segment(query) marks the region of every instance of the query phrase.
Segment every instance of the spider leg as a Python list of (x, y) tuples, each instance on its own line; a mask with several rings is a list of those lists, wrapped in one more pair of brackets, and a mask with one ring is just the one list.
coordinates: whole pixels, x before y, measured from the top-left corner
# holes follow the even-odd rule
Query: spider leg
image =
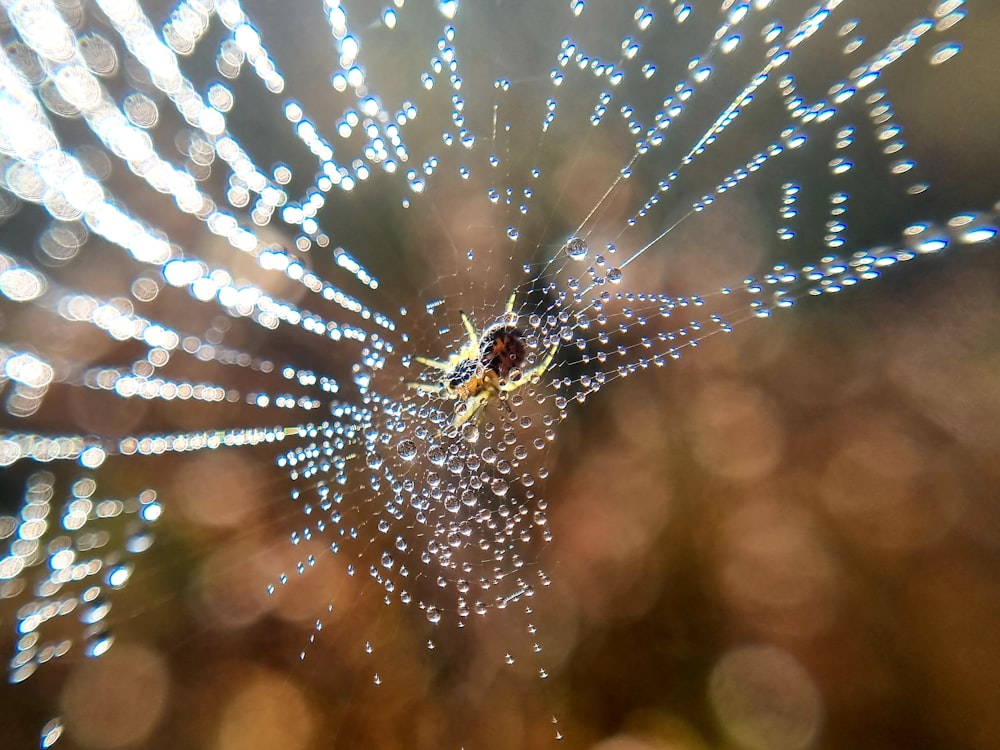
[(558, 343), (553, 343), (543, 358), (542, 361), (529, 371), (529, 376), (540, 375), (548, 369), (554, 359), (558, 349)]
[(541, 361), (521, 375), (520, 379), (512, 380), (499, 384), (499, 390), (509, 392), (514, 390), (531, 381), (533, 378), (541, 376), (550, 366), (558, 349), (558, 343), (554, 343), (547, 351)]
[(465, 311), (460, 312), (462, 322), (470, 341), (474, 344), (478, 342), (479, 336), (474, 324), (471, 319)]
[(490, 391), (484, 391), (471, 397), (465, 401), (465, 408), (462, 412), (457, 412), (453, 424), (454, 427), (458, 428), (480, 413), (490, 397)]
[[(483, 390), (465, 400), (465, 409), (457, 413), (452, 425), (456, 428), (460, 427), (466, 422), (480, 414), (489, 401), (500, 393), (500, 381), (497, 374), (487, 369), (483, 375)], [(504, 404), (509, 410), (509, 405)]]
[(505, 309), (505, 313), (512, 313), (514, 310), (515, 302), (517, 293), (515, 290), (509, 297), (506, 304)]
[(408, 388), (428, 393), (440, 393), (446, 391), (445, 386), (441, 383), (429, 383), (417, 381), (407, 381), (406, 384)]
[(420, 356), (416, 356), (415, 359), (419, 363), (432, 368), (444, 371), (452, 370), (452, 365), (446, 362)]
[(517, 316), (514, 312), (515, 302), (517, 293), (516, 289), (509, 297), (505, 306), (503, 319), (513, 326), (517, 321)]

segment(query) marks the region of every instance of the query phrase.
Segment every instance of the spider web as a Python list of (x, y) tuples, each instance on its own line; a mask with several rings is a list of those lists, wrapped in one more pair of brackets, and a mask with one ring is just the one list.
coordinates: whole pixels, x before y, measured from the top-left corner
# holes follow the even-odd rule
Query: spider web
[[(290, 13), (233, 2), (170, 5), (6, 3), (2, 159), (5, 420), (2, 584), (13, 690), (36, 690), (28, 731), (54, 743), (64, 727), (80, 746), (219, 744), (305, 747), (330, 735), (342, 746), (534, 746), (566, 733), (576, 745), (621, 733), (690, 746), (723, 735), (750, 747), (805, 747), (818, 736), (823, 705), (847, 713), (819, 656), (850, 568), (823, 533), (836, 533), (865, 560), (905, 562), (934, 543), (968, 534), (954, 477), (970, 453), (995, 444), (983, 331), (991, 313), (988, 245), (997, 234), (989, 140), (990, 7), (945, 3), (727, 2), (696, 8), (683, 4), (554, 3), (528, 12), (503, 5), (319, 4)], [(532, 365), (558, 346), (554, 364), (456, 429), (454, 401), (406, 385), (433, 378), (414, 357), (445, 359), (464, 344), (463, 310), (480, 330), (500, 317), (511, 294)], [(598, 652), (635, 639), (628, 682)], [(955, 295), (966, 333), (956, 339), (935, 308)], [(710, 589), (735, 632), (711, 622), (712, 604), (683, 608)], [(666, 681), (643, 663), (652, 650), (676, 648), (659, 662), (678, 675)], [(917, 507), (909, 491), (928, 481), (930, 503)], [(969, 401), (946, 395), (957, 378), (969, 387)], [(922, 458), (942, 451), (953, 459), (918, 470)], [(894, 390), (873, 385), (870, 370), (887, 373)], [(824, 731), (851, 740), (849, 720)]]

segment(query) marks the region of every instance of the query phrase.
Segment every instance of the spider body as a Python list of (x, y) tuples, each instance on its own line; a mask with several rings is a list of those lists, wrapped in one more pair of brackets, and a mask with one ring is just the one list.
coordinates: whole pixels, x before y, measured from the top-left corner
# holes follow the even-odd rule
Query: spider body
[(517, 316), (513, 311), (515, 296), (510, 295), (502, 318), (488, 327), (480, 334), (467, 314), (461, 313), (463, 325), (467, 333), (467, 339), (458, 351), (445, 361), (416, 356), (417, 361), (442, 373), (436, 382), (408, 382), (411, 388), (452, 398), (463, 405), (456, 410), (453, 426), (458, 427), (479, 414), (490, 401), (499, 399), (502, 393), (510, 392), (534, 380), (548, 369), (555, 355), (556, 344), (549, 348), (539, 362), (525, 371), (523, 367), (529, 363), (529, 348), (523, 331), (516, 326)]
[(462, 359), (450, 370), (446, 372), (441, 381), (448, 393), (460, 399), (467, 399), (476, 395), (482, 390), (485, 373), (480, 363), (473, 359)]
[(493, 372), (501, 379), (507, 379), (513, 370), (520, 368), (524, 363), (527, 357), (527, 352), (524, 340), (524, 333), (514, 325), (501, 322), (491, 326), (484, 331), (480, 343), (480, 361), (484, 368)]

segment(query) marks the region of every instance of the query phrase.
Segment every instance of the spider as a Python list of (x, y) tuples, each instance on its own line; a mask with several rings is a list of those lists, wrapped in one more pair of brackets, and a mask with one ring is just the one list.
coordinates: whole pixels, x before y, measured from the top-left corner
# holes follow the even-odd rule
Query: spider
[(418, 356), (417, 361), (442, 373), (436, 382), (409, 382), (408, 386), (417, 390), (438, 394), (464, 403), (464, 408), (457, 410), (452, 426), (459, 427), (480, 413), (489, 402), (498, 399), (502, 393), (511, 392), (532, 381), (544, 373), (552, 363), (558, 344), (552, 345), (537, 364), (525, 371), (520, 370), (528, 359), (528, 350), (522, 330), (517, 327), (517, 315), (514, 311), (516, 293), (509, 296), (502, 318), (489, 326), (480, 334), (467, 314), (461, 311), (461, 318), (468, 337), (461, 347), (445, 361)]

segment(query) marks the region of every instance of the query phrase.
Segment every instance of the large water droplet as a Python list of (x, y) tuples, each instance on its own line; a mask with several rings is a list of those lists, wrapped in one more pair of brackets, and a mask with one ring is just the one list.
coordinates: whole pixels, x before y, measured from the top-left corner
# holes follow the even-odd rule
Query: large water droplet
[(402, 459), (409, 461), (414, 459), (417, 453), (417, 448), (415, 442), (409, 439), (402, 439), (397, 445), (397, 452)]
[(588, 245), (584, 239), (577, 237), (573, 237), (565, 245), (566, 254), (572, 259), (577, 261), (582, 260), (588, 255)]

